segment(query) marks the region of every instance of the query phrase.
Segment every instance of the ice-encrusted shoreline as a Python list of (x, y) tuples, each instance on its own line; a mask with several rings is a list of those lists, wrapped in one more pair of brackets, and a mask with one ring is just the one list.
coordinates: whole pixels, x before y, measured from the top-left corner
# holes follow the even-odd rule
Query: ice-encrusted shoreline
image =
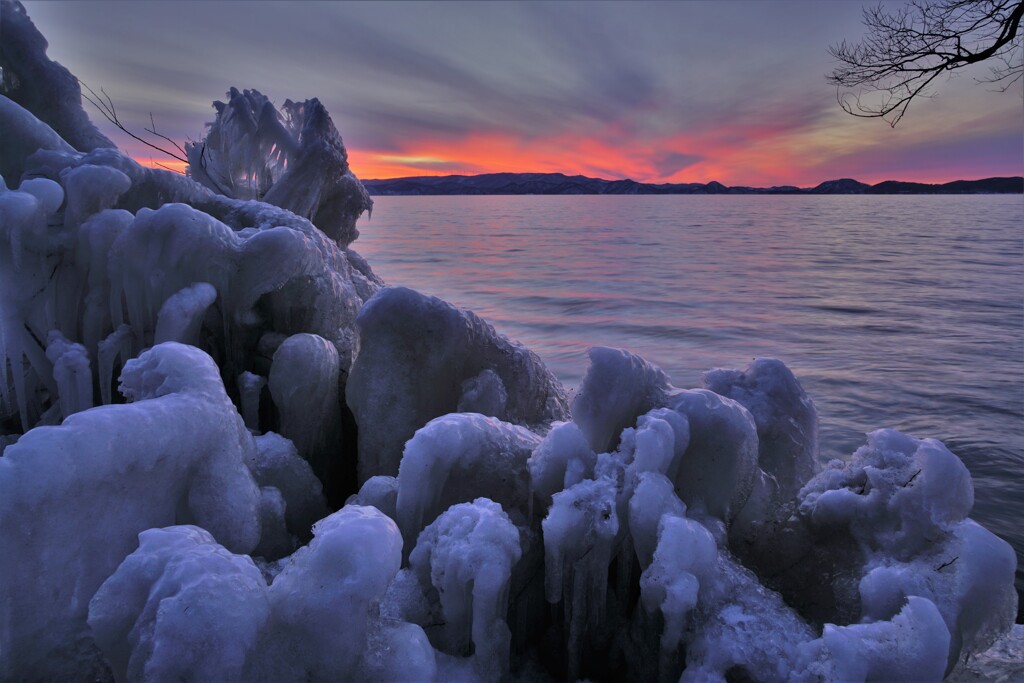
[(0, 479), (0, 680), (504, 680), (543, 670), (554, 679), (709, 680), (939, 680), (968, 656), (956, 677), (1000, 661), (1008, 641), (978, 656), (1010, 629), (1016, 610), (1015, 555), (1007, 544), (969, 519), (974, 494), (967, 468), (939, 442), (881, 429), (846, 462), (819, 463), (815, 406), (783, 362), (759, 358), (745, 370), (710, 370), (699, 389), (677, 389), (661, 370), (627, 351), (597, 347), (573, 404), (537, 355), (498, 334), (478, 316), (412, 290), (385, 286), (350, 245), (357, 218), (373, 204), (352, 172), (340, 136), (320, 102), (286, 103), (281, 113), (259, 92), (231, 90), (206, 138), (189, 147), (193, 178), (143, 168), (114, 149), (82, 112), (75, 77), (45, 57), (45, 44), (18, 2), (0, 0), (0, 174), (0, 401), (4, 429)]

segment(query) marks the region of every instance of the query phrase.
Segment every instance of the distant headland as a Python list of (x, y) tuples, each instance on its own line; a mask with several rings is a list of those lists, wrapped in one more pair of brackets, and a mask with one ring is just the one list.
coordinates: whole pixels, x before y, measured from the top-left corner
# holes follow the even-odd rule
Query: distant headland
[(604, 195), (627, 194), (633, 195), (668, 194), (886, 194), (1024, 194), (1024, 177), (997, 177), (975, 180), (959, 180), (941, 184), (930, 184), (889, 180), (871, 185), (847, 178), (825, 181), (812, 188), (801, 188), (794, 186), (777, 186), (766, 188), (727, 186), (715, 181), (704, 183), (642, 183), (631, 180), (608, 180), (577, 175), (571, 176), (559, 173), (495, 173), (476, 175), (425, 176), (362, 181), (371, 196), (422, 195)]

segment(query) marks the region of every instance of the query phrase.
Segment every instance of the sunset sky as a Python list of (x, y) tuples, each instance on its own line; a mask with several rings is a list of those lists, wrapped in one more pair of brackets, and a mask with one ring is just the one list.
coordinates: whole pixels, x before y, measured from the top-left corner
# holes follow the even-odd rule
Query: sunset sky
[[(1004, 94), (974, 80), (988, 73), (984, 67), (939, 84), (932, 99), (915, 102), (896, 130), (878, 119), (857, 119), (842, 112), (825, 75), (834, 67), (826, 47), (843, 39), (859, 40), (861, 2), (706, 2), (560, 3), (90, 2), (25, 2), (30, 15), (50, 42), (49, 53), (95, 90), (102, 88), (113, 98), (123, 119), (138, 131), (154, 116), (158, 131), (179, 140), (199, 138), (214, 114), (210, 104), (232, 86), (258, 89), (277, 103), (317, 97), (327, 106), (349, 149), (350, 166), (361, 179), (505, 171), (566, 173), (649, 182), (721, 182), (728, 185), (814, 185), (823, 180), (849, 176), (870, 183), (891, 179), (931, 182), (1024, 174), (1024, 91), (1020, 82)], [(142, 162), (164, 160), (104, 126), (103, 130)]]

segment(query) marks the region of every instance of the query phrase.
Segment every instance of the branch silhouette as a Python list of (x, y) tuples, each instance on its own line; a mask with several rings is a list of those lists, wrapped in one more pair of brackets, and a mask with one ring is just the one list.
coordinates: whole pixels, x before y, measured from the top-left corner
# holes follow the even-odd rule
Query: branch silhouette
[[(130, 130), (119, 118), (113, 101), (102, 87), (98, 95), (91, 87), (79, 80), (80, 85), (89, 93), (82, 92), (82, 97), (91, 104), (111, 123), (130, 137), (167, 156), (187, 164), (186, 152), (177, 142), (161, 133), (157, 132), (152, 113), (150, 112), (151, 128), (142, 127), (144, 131), (171, 144), (176, 152), (164, 147), (144, 138)], [(181, 172), (158, 163), (161, 167), (181, 173)]]
[(840, 63), (827, 78), (837, 89), (837, 100), (845, 111), (854, 116), (885, 119), (893, 128), (901, 120), (913, 99), (930, 97), (929, 87), (939, 77), (970, 65), (991, 60), (990, 76), (980, 81), (1000, 84), (999, 90), (1004, 91), (1024, 76), (1021, 42), (1018, 35), (1024, 9), (1024, 0), (943, 0), (936, 2), (914, 0), (890, 12), (882, 5), (863, 8), (863, 21), (868, 31), (861, 42), (852, 44), (844, 41), (829, 48), (829, 53)]

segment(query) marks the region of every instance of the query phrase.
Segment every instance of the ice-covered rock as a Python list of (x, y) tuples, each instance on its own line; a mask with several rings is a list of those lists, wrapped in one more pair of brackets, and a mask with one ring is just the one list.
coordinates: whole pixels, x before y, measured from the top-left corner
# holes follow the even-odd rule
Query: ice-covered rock
[(524, 428), (481, 415), (456, 413), (437, 418), (418, 431), (408, 443), (398, 472), (396, 509), (397, 521), (408, 544), (412, 546), (422, 529), (453, 504), (473, 501), (482, 496), (500, 504), (517, 525), (525, 526), (529, 515), (531, 494), (528, 460), (541, 438)]
[(1012, 587), (1017, 558), (1008, 544), (966, 518), (973, 504), (973, 485), (965, 465), (940, 442), (930, 439), (919, 440), (888, 429), (868, 434), (868, 444), (857, 451), (849, 463), (835, 463), (812, 479), (801, 492), (800, 512), (815, 533), (846, 540), (845, 559), (831, 570), (835, 576), (857, 582), (859, 606), (865, 619), (890, 619), (895, 615), (909, 596), (923, 597), (935, 604), (948, 630), (947, 674), (959, 658), (986, 648), (1012, 625), (1016, 612), (1016, 594)]
[(753, 487), (757, 469), (758, 445), (756, 426), (749, 412), (737, 402), (706, 390), (686, 390), (674, 397), (672, 407), (688, 419), (690, 438), (675, 481), (680, 498), (691, 508), (695, 507), (725, 522), (730, 522), (746, 501)]
[(980, 683), (984, 681), (1012, 681), (1024, 679), (1024, 624), (1015, 624), (1009, 632), (1001, 637), (993, 646), (983, 652), (976, 653), (967, 661), (958, 666), (945, 680), (949, 683)]
[(778, 496), (781, 501), (791, 500), (807, 481), (818, 471), (818, 421), (815, 407), (792, 372), (780, 360), (761, 358), (753, 361), (745, 371), (717, 369), (704, 373), (705, 388), (736, 401), (745, 407), (753, 417), (757, 428), (759, 450), (758, 465), (765, 472), (775, 478), (779, 487)]
[[(348, 230), (345, 245), (355, 236), (354, 223), (369, 198), (348, 168), (343, 146), (325, 111), (315, 101), (290, 107), (296, 145), (292, 162), (273, 188), (289, 208), (218, 195), (184, 175), (140, 167), (97, 134), (82, 109), (78, 83), (67, 70), (45, 58), (46, 44), (19, 3), (3, 0), (0, 57), (3, 84), (0, 96), (0, 170), (4, 178), (0, 199), (3, 230), (0, 239), (0, 269), (8, 280), (2, 288), (4, 375), (8, 366), (16, 370), (12, 388), (3, 382), (4, 417), (16, 403), (26, 430), (59, 398), (42, 344), (50, 330), (59, 330), (70, 343), (81, 343), (93, 359), (101, 400), (110, 402), (109, 379), (121, 363), (146, 346), (172, 339), (198, 343), (232, 374), (267, 369), (254, 367), (253, 348), (263, 333), (320, 335), (336, 347), (343, 371), (350, 365), (356, 337), (352, 326), (359, 307), (381, 284), (363, 258), (341, 247), (310, 222), (309, 215), (330, 229)], [(215, 289), (215, 300), (202, 312), (211, 290), (175, 295), (203, 281)], [(128, 323), (133, 340), (124, 337), (121, 323)], [(24, 178), (22, 192), (6, 191)]]
[(123, 171), (107, 166), (85, 163), (64, 169), (59, 175), (66, 194), (67, 204), (65, 215), (65, 227), (70, 228), (77, 228), (89, 217), (100, 212), (114, 207), (118, 201), (132, 186), (131, 180)]
[[(711, 370), (703, 390), (679, 391), (659, 369), (626, 351), (596, 347), (570, 422), (562, 389), (535, 355), (499, 335), (478, 317), (407, 289), (384, 289), (365, 260), (346, 247), (369, 200), (349, 168), (340, 137), (316, 99), (277, 110), (258, 91), (230, 92), (205, 140), (192, 146), (192, 178), (143, 167), (91, 135), (72, 76), (45, 58), (45, 44), (19, 4), (0, 0), (0, 616), (0, 680), (123, 679), (441, 681), (553, 677), (700, 681), (935, 680), (1006, 632), (1016, 612), (1015, 557), (1009, 546), (968, 519), (974, 493), (966, 467), (941, 444), (882, 430), (847, 462), (817, 473), (814, 407), (783, 363), (760, 358), (744, 371)], [(339, 486), (333, 505), (356, 487), (329, 469), (358, 428), (360, 490), (330, 517), (321, 491)], [(120, 369), (126, 405), (114, 405), (113, 381)]]
[(436, 639), (439, 649), (452, 655), (467, 656), (472, 652), (474, 667), (482, 681), (500, 681), (508, 669), (511, 635), (506, 620), (512, 571), (521, 556), (519, 531), (498, 504), (485, 498), (478, 498), (472, 502), (453, 505), (423, 530), (410, 557), (410, 566), (436, 605), (441, 625)]
[[(0, 354), (8, 360), (2, 367), (29, 369), (13, 373), (11, 392), (3, 382), (5, 406), (17, 406), (27, 430), (47, 408), (45, 401), (59, 399), (52, 366), (38, 340), (58, 329), (70, 343), (81, 343), (93, 360), (100, 401), (109, 404), (116, 367), (153, 342), (174, 339), (201, 345), (233, 374), (257, 368), (257, 341), (269, 331), (286, 336), (303, 332), (323, 337), (336, 349), (339, 376), (350, 365), (355, 337), (353, 323), (363, 298), (377, 286), (349, 266), (345, 253), (316, 233), (282, 226), (236, 232), (211, 216), (183, 204), (167, 204), (155, 211), (144, 209), (135, 214), (112, 208), (136, 190), (127, 174), (109, 165), (81, 164), (64, 167), (56, 176), (59, 183), (41, 178), (27, 181), (26, 191), (1, 190), (0, 277), (6, 282), (0, 293), (4, 333)], [(54, 213), (64, 192), (66, 208)], [(330, 435), (319, 435), (321, 440), (335, 441)]]
[(58, 427), (34, 428), (5, 450), (0, 462), (0, 573), (3, 577), (0, 607), (0, 679), (17, 680), (27, 677), (57, 678), (80, 675), (96, 662), (95, 652), (85, 624), (88, 601), (99, 586), (135, 547), (137, 534), (147, 529), (181, 523), (197, 523), (233, 552), (249, 552), (259, 540), (258, 489), (245, 464), (256, 456), (256, 446), (225, 393), (217, 367), (207, 355), (191, 347), (170, 343), (157, 346), (127, 364), (121, 378), (122, 392), (132, 403), (91, 409), (71, 415)]
[(193, 526), (175, 526), (139, 533), (139, 546), (100, 587), (89, 603), (88, 624), (117, 681), (174, 680), (239, 682), (250, 680), (246, 668), (270, 613), (266, 585), (259, 570), (248, 557), (227, 552), (206, 530)]
[[(0, 128), (5, 132), (0, 138), (0, 178), (9, 186), (16, 187), (25, 170), (26, 160), (39, 150), (52, 150), (69, 154), (75, 150), (50, 127), (38, 119), (30, 112), (0, 92)], [(0, 7), (6, 13), (7, 2), (1, 2)]]
[(397, 681), (446, 681), (451, 679), (438, 676), (437, 655), (423, 629), (418, 625), (402, 621), (384, 620), (370, 623), (364, 656), (359, 668), (351, 678), (364, 683), (393, 683)]
[(563, 389), (536, 354), (496, 333), (492, 327), (471, 312), (456, 308), (441, 300), (399, 286), (382, 289), (361, 310), (356, 322), (359, 334), (359, 355), (354, 362), (346, 390), (346, 399), (359, 426), (359, 482), (376, 475), (395, 476), (402, 456), (403, 445), (429, 420), (457, 410), (464, 397), (464, 384), (474, 396), (478, 386), (465, 383), (489, 369), (498, 377), (507, 395), (506, 420), (517, 424), (536, 425), (566, 418), (567, 406)]
[(478, 375), (464, 381), (461, 388), (461, 395), (455, 412), (468, 412), (479, 413), (505, 420), (508, 396), (501, 378), (492, 369), (487, 368)]
[(809, 482), (800, 493), (801, 512), (816, 528), (846, 527), (867, 550), (880, 550), (898, 559), (906, 559), (938, 541), (970, 512), (974, 501), (971, 477), (964, 463), (935, 439), (919, 440), (892, 430), (879, 430), (868, 435), (868, 444), (855, 452), (848, 463), (836, 462)]
[[(48, 126), (73, 147), (81, 151), (89, 151), (98, 147), (114, 147), (113, 143), (99, 132), (82, 109), (81, 91), (78, 79), (62, 65), (49, 59), (45, 54), (49, 44), (33, 24), (21, 3), (3, 0), (0, 5), (0, 94), (23, 107)], [(4, 137), (8, 137), (8, 130), (4, 129)]]
[(398, 481), (396, 477), (374, 476), (363, 483), (358, 492), (349, 499), (346, 504), (373, 506), (393, 519), (397, 520)]
[(800, 645), (814, 639), (814, 632), (777, 594), (764, 588), (755, 574), (735, 561), (728, 551), (715, 547), (713, 536), (701, 525), (689, 519), (667, 516), (663, 520), (655, 560), (641, 578), (641, 596), (646, 609), (658, 608), (664, 618), (664, 628), (660, 637), (659, 669), (663, 678), (672, 679), (682, 670), (679, 680), (691, 683), (737, 679), (782, 683), (789, 680), (797, 666)]
[(634, 426), (636, 418), (652, 409), (667, 405), (673, 390), (667, 375), (658, 368), (639, 357), (624, 350), (597, 346), (589, 350), (590, 365), (583, 379), (572, 407), (573, 420), (580, 426), (595, 453), (609, 451), (616, 447), (618, 438), (623, 429)]
[[(378, 604), (401, 564), (402, 538), (395, 523), (373, 507), (347, 506), (314, 525), (314, 540), (290, 557), (271, 585), (268, 593), (272, 612), (271, 620), (262, 638), (260, 672), (263, 680), (345, 680), (359, 666), (366, 650), (373, 623), (379, 620)], [(422, 645), (412, 641), (411, 647), (421, 653)]]
[(949, 632), (946, 674), (958, 662), (985, 650), (1014, 623), (1017, 599), (1013, 585), (1016, 557), (1008, 544), (970, 520), (966, 520), (953, 528), (952, 538), (909, 562), (903, 563), (880, 557), (868, 562), (859, 590), (864, 618), (871, 620), (891, 620), (911, 596), (924, 597), (936, 604)]
[(928, 600), (920, 597), (910, 597), (901, 611), (892, 620), (841, 627), (826, 625), (822, 638), (802, 646), (800, 656), (805, 668), (798, 673), (794, 670), (791, 681), (895, 681), (922, 682), (939, 681), (945, 676), (945, 655), (949, 646), (949, 634), (936, 606)]
[(349, 167), (346, 149), (327, 111), (316, 98), (298, 103), (286, 100), (280, 113), (260, 91), (230, 88), (227, 102), (213, 102), (217, 115), (205, 138), (186, 145), (189, 175), (221, 195), (244, 200), (263, 200), (308, 219), (343, 248), (354, 241), (359, 234), (355, 227), (356, 221), (364, 211), (372, 210), (373, 201)]

